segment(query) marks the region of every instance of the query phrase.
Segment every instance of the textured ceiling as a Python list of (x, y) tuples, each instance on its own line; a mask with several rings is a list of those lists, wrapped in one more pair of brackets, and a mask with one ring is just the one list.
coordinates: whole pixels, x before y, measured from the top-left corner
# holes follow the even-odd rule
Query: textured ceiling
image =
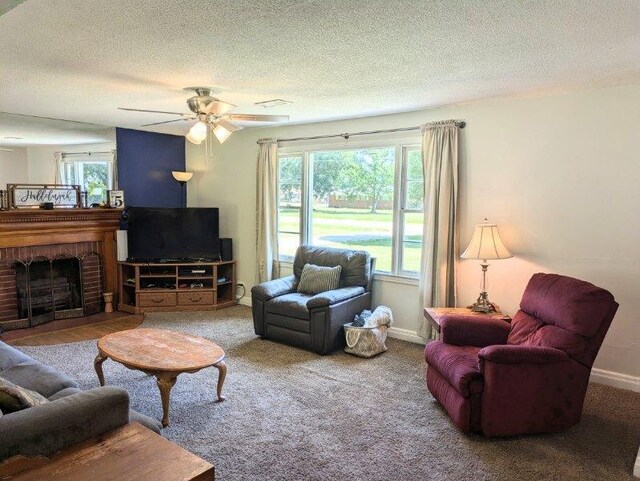
[(99, 143), (115, 141), (115, 128), (97, 125), (44, 118), (38, 118), (0, 112), (0, 146), (12, 146), (19, 147), (37, 145), (70, 145)]
[[(167, 116), (118, 111), (116, 107), (186, 111), (184, 87), (196, 85), (215, 86), (223, 90), (219, 98), (240, 105), (238, 112), (290, 114), (292, 122), (306, 122), (403, 111), (491, 96), (640, 82), (640, 1), (634, 0), (483, 0), (253, 0), (137, 0), (28, 0), (0, 16), (0, 111), (55, 117), (138, 129), (141, 124), (171, 119)], [(294, 103), (265, 110), (252, 103), (280, 97)], [(186, 122), (149, 129), (162, 132), (183, 133), (189, 128)]]

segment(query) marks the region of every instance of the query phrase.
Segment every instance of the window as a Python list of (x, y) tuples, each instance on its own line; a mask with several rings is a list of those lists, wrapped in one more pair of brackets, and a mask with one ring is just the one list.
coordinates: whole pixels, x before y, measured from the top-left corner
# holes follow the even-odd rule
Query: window
[(422, 158), (420, 149), (416, 147), (403, 148), (401, 196), (401, 204), (399, 212), (400, 218), (399, 226), (402, 243), (400, 252), (399, 271), (405, 273), (418, 273), (420, 269), (423, 234), (424, 183)]
[(60, 167), (61, 171), (61, 179), (63, 184), (75, 185), (79, 185), (82, 191), (87, 191), (87, 201), (88, 205), (95, 203), (101, 203), (106, 201), (106, 191), (113, 188), (113, 162), (105, 160), (68, 160), (64, 159), (61, 163)]
[(311, 244), (316, 245), (342, 248), (367, 249), (376, 259), (377, 270), (391, 273), (392, 263), (393, 208), (393, 199), (395, 164), (395, 148), (383, 148), (311, 152), (310, 157), (312, 186), (310, 234)]
[(376, 260), (376, 270), (383, 273), (416, 277), (420, 268), (422, 237), (423, 184), (421, 153), (418, 145), (389, 144), (344, 148), (307, 149), (294, 153), (281, 148), (279, 158), (279, 191), (278, 228), (280, 260), (291, 261), (297, 248), (301, 243), (332, 247), (368, 250)]
[(279, 157), (278, 222), (278, 241), (280, 258), (284, 260), (291, 260), (295, 257), (295, 252), (301, 241), (302, 183), (302, 156), (297, 156), (283, 156)]

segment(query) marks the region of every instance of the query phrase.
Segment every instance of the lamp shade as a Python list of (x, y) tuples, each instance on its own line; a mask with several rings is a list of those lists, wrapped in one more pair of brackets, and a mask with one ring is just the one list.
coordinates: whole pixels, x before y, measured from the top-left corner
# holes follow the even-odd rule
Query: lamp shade
[(496, 224), (485, 223), (476, 225), (471, 239), (467, 247), (460, 257), (467, 259), (489, 260), (509, 258), (513, 256), (504, 244), (499, 234), (498, 229)]
[(197, 143), (202, 141), (206, 139), (208, 126), (205, 122), (200, 121), (193, 125), (190, 130), (187, 138), (192, 142)]
[(219, 124), (212, 130), (213, 133), (221, 144), (230, 136), (232, 132), (227, 129), (223, 126)]
[(190, 132), (186, 134), (186, 139), (192, 143), (197, 145), (201, 144), (202, 140), (198, 140), (192, 136)]
[(179, 182), (187, 182), (192, 178), (193, 174), (192, 172), (172, 171), (172, 174), (175, 180)]

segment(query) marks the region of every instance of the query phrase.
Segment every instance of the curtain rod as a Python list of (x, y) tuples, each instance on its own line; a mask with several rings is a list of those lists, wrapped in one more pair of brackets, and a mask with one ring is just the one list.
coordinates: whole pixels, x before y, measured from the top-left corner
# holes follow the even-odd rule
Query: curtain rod
[(77, 155), (88, 155), (90, 156), (96, 154), (111, 154), (115, 151), (112, 150), (110, 151), (95, 151), (77, 152), (73, 152), (65, 153), (67, 152), (62, 152), (62, 156)]
[[(342, 137), (347, 140), (352, 136), (386, 133), (391, 133), (409, 131), (417, 130), (421, 129), (421, 125), (412, 127), (389, 129), (365, 131), (351, 133), (347, 133), (323, 135), (305, 137), (291, 138), (276, 139), (277, 143), (306, 140), (313, 140)], [(465, 128), (467, 122), (461, 121), (455, 121), (453, 124), (460, 128)], [(257, 143), (261, 143), (262, 139), (257, 142)]]

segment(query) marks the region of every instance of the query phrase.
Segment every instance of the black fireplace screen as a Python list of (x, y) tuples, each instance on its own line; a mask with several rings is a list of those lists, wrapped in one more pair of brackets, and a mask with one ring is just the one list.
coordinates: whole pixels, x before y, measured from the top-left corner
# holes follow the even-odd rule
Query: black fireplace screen
[[(102, 292), (100, 269), (100, 258), (98, 254), (93, 252), (80, 257), (59, 256), (51, 259), (43, 257), (38, 257), (25, 261), (15, 261), (14, 266), (16, 277), (17, 303), (19, 319), (29, 319), (29, 325), (32, 326), (53, 320), (84, 316), (96, 312), (100, 307), (100, 296)], [(88, 280), (89, 284), (88, 290), (84, 287)], [(97, 270), (92, 268), (97, 265)], [(85, 275), (90, 279), (84, 279)]]

